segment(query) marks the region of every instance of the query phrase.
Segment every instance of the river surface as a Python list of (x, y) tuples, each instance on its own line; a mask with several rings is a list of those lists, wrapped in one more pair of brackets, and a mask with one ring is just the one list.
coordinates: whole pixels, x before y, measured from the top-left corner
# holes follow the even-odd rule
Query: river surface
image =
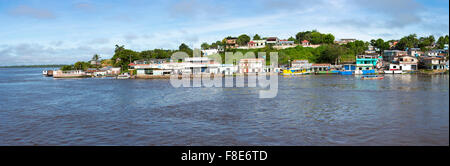
[(0, 69), (0, 145), (444, 145), (449, 146), (449, 75), (426, 76), (420, 75), (386, 75), (384, 80), (362, 80), (357, 76), (319, 76), (279, 77), (277, 97), (268, 99), (259, 99), (259, 88), (175, 88), (166, 80), (140, 80), (90, 79), (56, 79), (41, 76), (42, 68), (15, 68), (13, 69)]

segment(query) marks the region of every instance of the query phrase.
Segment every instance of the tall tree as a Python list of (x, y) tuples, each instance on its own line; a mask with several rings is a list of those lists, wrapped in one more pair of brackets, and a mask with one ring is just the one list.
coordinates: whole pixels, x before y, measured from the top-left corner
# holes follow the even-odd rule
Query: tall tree
[(333, 44), (335, 39), (335, 37), (331, 34), (324, 34), (322, 38), (324, 39), (322, 39), (323, 41), (321, 42), (328, 44)]
[(311, 41), (310, 39), (311, 44), (319, 44), (323, 43), (322, 34), (318, 32), (312, 32), (311, 35)]
[(253, 37), (253, 40), (261, 40), (261, 37), (257, 34), (256, 33)]
[(186, 53), (190, 56), (192, 57), (193, 55), (193, 50), (186, 45), (187, 44), (182, 43), (179, 47), (179, 51), (185, 52)]
[(404, 50), (408, 48), (414, 48), (418, 47), (419, 41), (419, 39), (417, 39), (417, 35), (416, 34), (412, 34), (407, 36), (406, 36), (400, 39), (400, 40), (397, 44), (397, 46), (396, 44), (397, 49)]
[(363, 41), (359, 40), (354, 41), (356, 42), (350, 42), (345, 45), (353, 55), (359, 55), (364, 53), (364, 51), (368, 49), (368, 47), (369, 43), (367, 41), (367, 43)]
[(250, 41), (250, 37), (248, 35), (244, 34), (243, 34), (239, 36), (237, 40), (237, 43), (242, 46), (244, 45), (248, 45), (246, 44)]
[(209, 49), (210, 45), (207, 43), (205, 42), (201, 44), (201, 48), (204, 50)]
[(445, 44), (449, 44), (449, 35), (447, 35), (439, 37), (437, 43), (436, 41), (437, 46), (439, 49), (443, 49)]

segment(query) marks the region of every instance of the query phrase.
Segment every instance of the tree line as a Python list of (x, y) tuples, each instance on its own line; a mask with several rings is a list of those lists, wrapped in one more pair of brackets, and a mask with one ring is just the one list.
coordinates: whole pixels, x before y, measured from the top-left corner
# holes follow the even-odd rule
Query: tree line
[[(386, 41), (380, 38), (371, 40), (367, 42), (359, 40), (342, 45), (334, 43), (335, 37), (331, 34), (324, 34), (312, 29), (312, 31), (299, 32), (293, 37), (287, 39), (296, 43), (300, 43), (304, 40), (308, 40), (312, 44), (320, 44), (321, 46), (314, 48), (298, 46), (294, 48), (290, 48), (279, 50), (273, 49), (270, 45), (264, 48), (254, 49), (242, 49), (226, 48), (225, 52), (241, 52), (244, 54), (248, 52), (254, 52), (256, 56), (258, 52), (279, 52), (279, 64), (286, 64), (296, 59), (306, 59), (311, 62), (320, 63), (328, 63), (337, 64), (341, 61), (354, 61), (356, 55), (363, 54), (367, 50), (369, 45), (374, 46), (380, 54), (385, 50), (395, 49), (402, 50), (410, 48), (421, 48), (421, 50), (440, 49), (444, 48), (444, 45), (449, 43), (449, 35), (439, 37), (436, 42), (434, 36), (420, 37), (414, 34), (403, 37), (399, 40), (390, 40)], [(102, 64), (106, 64), (116, 67), (120, 67), (124, 70), (128, 69), (128, 64), (136, 60), (147, 59), (169, 59), (174, 52), (181, 51), (186, 52), (189, 56), (193, 55), (194, 50), (187, 45), (183, 43), (176, 50), (164, 49), (145, 50), (140, 52), (125, 48), (116, 44), (113, 57), (109, 59), (102, 60)], [(262, 37), (256, 33), (253, 37), (243, 34), (235, 38), (230, 36), (209, 44), (205, 42), (200, 45), (202, 49), (218, 48), (220, 47), (225, 48), (228, 39), (236, 39), (236, 43), (240, 45), (245, 45), (252, 40), (258, 40), (267, 39), (267, 37)], [(92, 65), (88, 62), (79, 61), (72, 65), (63, 66), (62, 70), (85, 70), (88, 68), (99, 67), (99, 65)], [(97, 54), (91, 59), (97, 61), (101, 58)], [(224, 59), (225, 53), (218, 54)], [(392, 43), (397, 42), (395, 46)], [(270, 62), (269, 57), (266, 57), (268, 60)]]

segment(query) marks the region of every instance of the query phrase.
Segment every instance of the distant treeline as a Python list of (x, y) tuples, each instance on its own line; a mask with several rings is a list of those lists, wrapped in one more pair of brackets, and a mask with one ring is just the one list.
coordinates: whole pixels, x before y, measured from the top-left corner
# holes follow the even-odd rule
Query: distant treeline
[(55, 64), (53, 65), (22, 65), (6, 66), (0, 66), (0, 68), (59, 68), (66, 65), (61, 64)]

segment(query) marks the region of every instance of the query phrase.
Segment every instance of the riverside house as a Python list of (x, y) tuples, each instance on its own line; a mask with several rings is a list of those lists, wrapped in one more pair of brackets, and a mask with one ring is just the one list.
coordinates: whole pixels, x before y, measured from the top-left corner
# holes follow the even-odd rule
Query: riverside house
[(383, 55), (383, 60), (387, 62), (391, 62), (395, 59), (394, 58), (408, 55), (407, 51), (395, 50), (384, 50)]
[(331, 64), (313, 64), (312, 63), (311, 68), (313, 72), (318, 72), (329, 71), (331, 68)]
[(398, 62), (400, 68), (398, 69), (405, 71), (413, 71), (418, 69), (418, 59), (413, 56), (404, 56), (402, 57), (398, 57), (397, 63)]
[[(220, 72), (219, 68), (222, 65), (207, 57), (188, 57), (190, 58), (185, 58), (184, 62), (168, 62), (160, 64), (129, 64), (130, 68), (137, 70), (137, 78), (144, 78), (150, 76), (156, 76), (187, 73), (188, 74), (216, 74)], [(229, 70), (232, 72), (232, 69)]]
[(445, 61), (445, 59), (441, 57), (438, 57), (434, 56), (432, 57), (425, 57), (421, 58), (422, 63), (425, 68), (428, 69), (439, 70), (448, 69), (448, 61)]
[(265, 59), (261, 58), (251, 58), (249, 59), (241, 59), (239, 62), (239, 72), (242, 73), (250, 73), (263, 72), (264, 70), (265, 63)]
[(201, 51), (203, 54), (203, 56), (207, 56), (217, 54), (219, 53), (219, 49), (216, 49), (215, 48), (211, 49), (201, 50)]
[(409, 48), (407, 52), (409, 56), (412, 56), (418, 58), (416, 57), (424, 56), (424, 52), (419, 49), (421, 48), (411, 48), (410, 50)]
[(294, 41), (290, 41), (285, 39), (284, 40), (280, 40), (278, 44), (278, 45), (283, 46), (291, 46), (295, 44), (295, 42)]
[(302, 60), (293, 60), (291, 66), (291, 68), (295, 68), (303, 70), (310, 70), (312, 66), (312, 63), (308, 63), (310, 62), (307, 60), (300, 59)]
[(248, 48), (261, 48), (265, 47), (266, 43), (266, 40), (253, 40), (248, 43)]
[(227, 38), (226, 41), (226, 48), (236, 48), (240, 45), (237, 44), (237, 38), (235, 37), (230, 37), (232, 38)]
[(54, 72), (53, 73), (53, 77), (56, 78), (72, 78), (85, 77), (86, 75), (86, 73), (84, 71), (80, 70), (70, 70), (68, 71), (58, 70)]
[(305, 47), (309, 46), (310, 44), (311, 43), (307, 40), (302, 40), (304, 41), (301, 41), (302, 46)]
[(269, 45), (277, 45), (279, 42), (279, 38), (275, 37), (270, 37), (266, 39), (266, 44)]
[(221, 64), (219, 67), (219, 73), (223, 74), (224, 75), (233, 75), (233, 74), (238, 72), (238, 66), (231, 64)]
[(356, 67), (355, 74), (371, 74), (375, 73), (375, 69), (377, 65), (379, 56), (378, 54), (369, 54), (367, 55), (360, 55), (356, 56)]

